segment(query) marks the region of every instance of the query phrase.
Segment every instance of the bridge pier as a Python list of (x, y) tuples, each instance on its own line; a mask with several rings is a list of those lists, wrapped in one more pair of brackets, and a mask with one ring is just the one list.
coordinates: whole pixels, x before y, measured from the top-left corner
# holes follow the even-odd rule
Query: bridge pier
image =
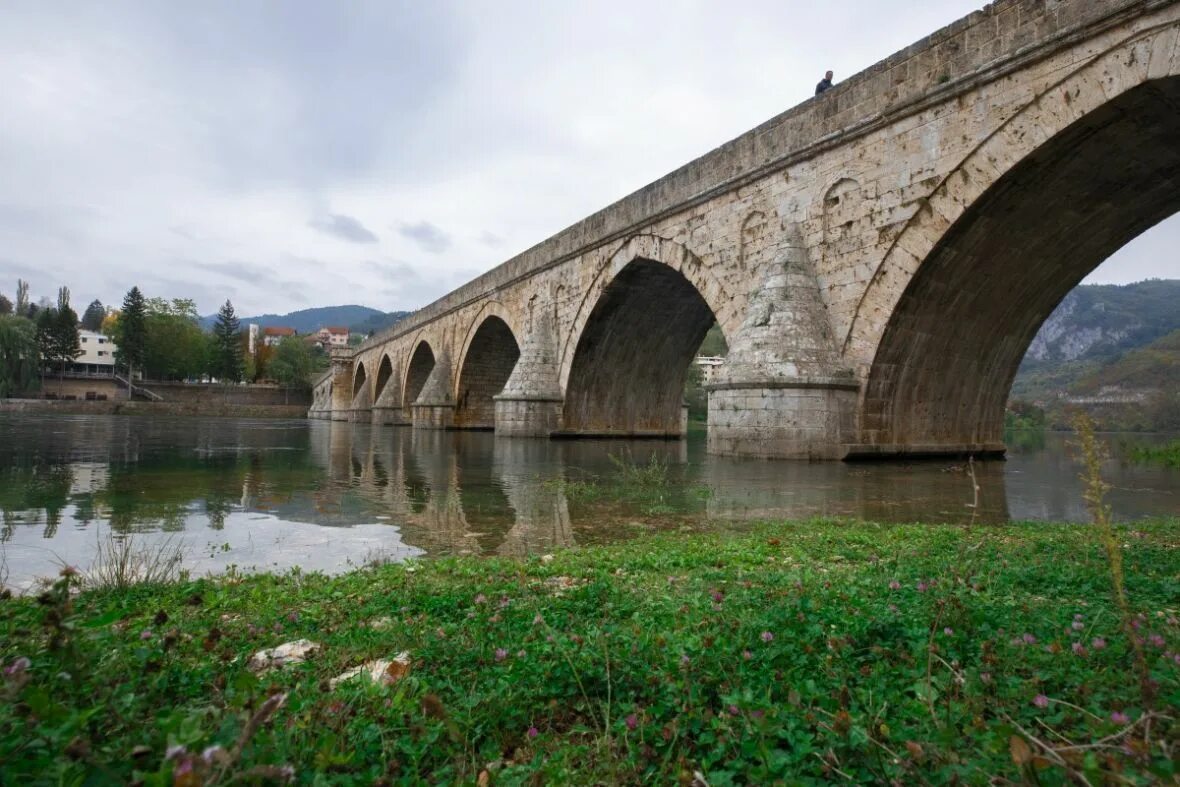
[(352, 405), (353, 359), (350, 351), (340, 348), (330, 351), (330, 367), (332, 376), (331, 391), (330, 419), (334, 421), (349, 421)]
[(520, 356), (502, 392), (495, 396), (495, 432), (497, 437), (548, 437), (560, 428), (563, 404), (563, 398), (558, 380), (557, 354), (551, 318), (547, 309), (531, 321), (532, 327), (526, 334)]
[(797, 227), (787, 228), (788, 244), (782, 257), (767, 264), (760, 288), (752, 296), (748, 313), (714, 381), (709, 386), (707, 450), (713, 454), (777, 458), (841, 459), (855, 431), (855, 415), (859, 386), (852, 373), (841, 366), (830, 326), (822, 306), (818, 285)]
[(454, 422), (455, 402), (452, 393), (451, 359), (448, 352), (444, 351), (439, 356), (420, 394), (411, 407), (411, 418), (413, 429), (439, 430), (451, 428)]

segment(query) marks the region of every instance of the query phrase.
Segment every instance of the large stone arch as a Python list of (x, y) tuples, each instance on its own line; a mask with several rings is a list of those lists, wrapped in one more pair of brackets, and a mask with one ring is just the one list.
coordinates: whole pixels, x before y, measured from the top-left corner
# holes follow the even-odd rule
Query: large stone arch
[(680, 244), (645, 234), (631, 238), (612, 255), (583, 300), (562, 354), (560, 378), (564, 392), (563, 431), (581, 434), (674, 436), (682, 433), (682, 401), (685, 373), (706, 332), (716, 321), (731, 332), (738, 317), (735, 301), (702, 261)]
[(844, 342), (844, 357), (862, 376), (859, 450), (874, 454), (1001, 450), (1003, 408), (1015, 372), (1039, 326), (1071, 289), (1122, 245), (1180, 208), (1180, 58), (1177, 54), (1178, 22), (1172, 22), (1136, 34), (1097, 55), (1038, 94), (988, 136), (939, 184), (897, 237), (862, 297)]
[(436, 363), (437, 356), (430, 342), (424, 337), (419, 336), (412, 344), (413, 349), (405, 366), (404, 378), (402, 386), (403, 399), (402, 404), (403, 408), (411, 407), (424, 388)]
[(493, 301), (484, 305), (471, 323), (463, 343), (455, 383), (454, 399), (455, 403), (454, 427), (474, 429), (492, 429), (495, 425), (495, 396), (501, 393), (520, 357), (521, 349), (517, 331), (513, 329), (514, 318), (502, 304)]

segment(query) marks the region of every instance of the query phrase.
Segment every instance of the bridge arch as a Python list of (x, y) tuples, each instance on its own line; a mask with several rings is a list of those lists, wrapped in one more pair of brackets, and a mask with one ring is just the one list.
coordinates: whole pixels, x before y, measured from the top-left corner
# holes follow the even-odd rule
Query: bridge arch
[(475, 429), (492, 429), (495, 425), (495, 403), (493, 397), (502, 391), (520, 356), (520, 345), (513, 327), (514, 319), (504, 305), (493, 301), (484, 305), (473, 320), (465, 338), (460, 356), (459, 371), (455, 383), (455, 404), (454, 426), (462, 428)]
[(377, 403), (393, 376), (393, 362), (389, 353), (387, 352), (382, 354), (374, 382), (373, 397), (373, 402)]
[(1121, 246), (1180, 209), (1180, 60), (1176, 52), (1180, 23), (1172, 22), (1126, 39), (1043, 90), (988, 137), (940, 183), (895, 240), (861, 300), (844, 344), (845, 356), (862, 374), (860, 441), (877, 451), (1001, 450), (1003, 410), (1015, 373), (1036, 331), (1065, 295)]
[(364, 361), (357, 361), (354, 372), (352, 390), (355, 395), (363, 391), (367, 378), (367, 371)]
[(436, 357), (433, 349), (425, 338), (417, 338), (414, 343), (409, 362), (406, 366), (405, 377), (402, 388), (403, 396), (402, 406), (406, 408), (412, 406), (422, 391), (436, 363)]
[(708, 329), (717, 321), (728, 334), (738, 317), (738, 304), (696, 255), (680, 244), (650, 235), (631, 237), (611, 257), (584, 298), (562, 351), (561, 374), (564, 392), (563, 431), (585, 434), (636, 435), (680, 435), (685, 374)]

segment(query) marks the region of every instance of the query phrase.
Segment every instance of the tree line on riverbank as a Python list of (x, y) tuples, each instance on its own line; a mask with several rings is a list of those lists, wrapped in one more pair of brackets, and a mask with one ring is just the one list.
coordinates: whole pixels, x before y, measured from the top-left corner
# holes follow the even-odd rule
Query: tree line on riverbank
[(312, 376), (328, 364), (322, 348), (312, 347), (297, 337), (286, 337), (273, 347), (260, 342), (252, 350), (229, 299), (221, 308), (211, 331), (202, 330), (193, 299), (147, 297), (135, 286), (128, 291), (119, 310), (105, 307), (98, 299), (91, 302), (80, 318), (71, 305), (69, 288), (60, 287), (56, 304), (43, 297), (37, 304), (30, 300), (28, 283), (18, 279), (15, 301), (0, 292), (0, 398), (36, 392), (44, 375), (65, 372), (82, 354), (80, 330), (101, 332), (114, 342), (116, 367), (130, 375), (155, 380), (205, 380), (229, 383), (271, 381), (294, 387), (307, 387)]

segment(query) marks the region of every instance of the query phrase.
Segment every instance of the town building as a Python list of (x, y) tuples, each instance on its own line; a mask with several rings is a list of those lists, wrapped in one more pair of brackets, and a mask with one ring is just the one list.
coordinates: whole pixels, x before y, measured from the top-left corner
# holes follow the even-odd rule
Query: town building
[(326, 349), (333, 347), (347, 347), (349, 340), (349, 331), (347, 327), (331, 326), (320, 328), (318, 335), (320, 345)]
[(112, 339), (98, 332), (84, 329), (79, 329), (79, 345), (82, 351), (80, 355), (75, 358), (70, 368), (71, 372), (87, 374), (112, 375), (114, 371), (116, 346)]
[(296, 336), (297, 332), (294, 328), (286, 327), (271, 327), (270, 326), (262, 328), (263, 342), (264, 346), (273, 347), (278, 345), (283, 338)]

